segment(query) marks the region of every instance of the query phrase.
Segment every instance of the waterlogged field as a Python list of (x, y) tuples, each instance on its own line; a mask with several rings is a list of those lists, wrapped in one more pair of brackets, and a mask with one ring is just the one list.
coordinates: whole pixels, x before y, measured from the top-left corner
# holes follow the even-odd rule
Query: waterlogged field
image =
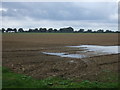
[[(68, 53), (66, 50), (66, 53), (62, 53), (52, 52), (42, 52), (43, 54), (54, 55), (62, 57), (75, 58), (80, 58), (78, 59), (87, 58), (98, 56), (105, 55), (116, 54), (120, 53), (120, 51), (117, 49), (120, 48), (120, 46), (105, 46), (91, 45), (81, 45), (79, 46), (65, 46), (69, 48), (69, 49)], [(72, 53), (70, 52), (70, 48), (74, 48), (71, 50), (75, 52)], [(79, 50), (74, 49), (76, 48)], [(65, 52), (65, 48), (64, 51), (62, 52)], [(75, 50), (77, 51), (74, 51)]]
[[(120, 45), (118, 42), (118, 34), (110, 34), (106, 33), (102, 34), (84, 33), (85, 34), (71, 33), (63, 33), (59, 34), (55, 33), (48, 34), (42, 33), (43, 34), (32, 33), (30, 34), (26, 33), (22, 34), (22, 33), (18, 34), (13, 33), (9, 34), (3, 34), (3, 55), (2, 59), (3, 66), (8, 68), (12, 71), (16, 73), (23, 74), (32, 77), (32, 78), (41, 80), (49, 78), (49, 77), (56, 78), (58, 77), (64, 79), (71, 80), (77, 83), (78, 82), (80, 83), (86, 81), (86, 80), (90, 82), (96, 82), (109, 83), (108, 88), (110, 85), (110, 83), (117, 83), (118, 77), (118, 62), (119, 51), (117, 52), (118, 46)], [(7, 81), (9, 78), (5, 73), (2, 78)], [(10, 84), (5, 84), (9, 82), (4, 82), (3, 87), (9, 87)], [(57, 84), (52, 82), (51, 87), (58, 87)], [(68, 87), (72, 87), (73, 86), (69, 86), (70, 84), (69, 82), (68, 86)], [(103, 88), (106, 84), (102, 84)], [(60, 79), (58, 82), (62, 82)], [(78, 88), (81, 85), (77, 85)], [(62, 57), (59, 56), (61, 53)], [(81, 46), (85, 46), (81, 48), (80, 49)], [(116, 86), (117, 84), (116, 84), (112, 87)], [(72, 55), (72, 59), (71, 57), (70, 55)], [(13, 86), (11, 87), (15, 87), (17, 86)], [(60, 87), (64, 87), (66, 86), (62, 86)], [(83, 57), (85, 58), (80, 58)], [(16, 80), (15, 78), (14, 81)], [(76, 84), (74, 87), (75, 88)]]

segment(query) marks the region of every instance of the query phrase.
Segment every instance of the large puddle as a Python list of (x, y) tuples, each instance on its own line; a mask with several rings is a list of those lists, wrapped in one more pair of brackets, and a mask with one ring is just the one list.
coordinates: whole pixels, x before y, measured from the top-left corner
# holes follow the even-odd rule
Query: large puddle
[(90, 45), (82, 45), (78, 46), (65, 46), (68, 48), (73, 48), (73, 51), (75, 47), (75, 49), (78, 48), (78, 51), (74, 52), (76, 53), (64, 52), (59, 53), (55, 52), (41, 52), (44, 54), (53, 55), (62, 57), (77, 58), (84, 58), (97, 56), (101, 55), (116, 54), (120, 53), (120, 51), (117, 49), (120, 48), (120, 46), (104, 46)]
[(63, 57), (76, 58), (85, 58), (87, 56), (79, 54), (75, 54), (63, 53), (53, 53), (47, 52), (43, 52), (44, 54), (53, 55), (54, 55), (58, 56)]

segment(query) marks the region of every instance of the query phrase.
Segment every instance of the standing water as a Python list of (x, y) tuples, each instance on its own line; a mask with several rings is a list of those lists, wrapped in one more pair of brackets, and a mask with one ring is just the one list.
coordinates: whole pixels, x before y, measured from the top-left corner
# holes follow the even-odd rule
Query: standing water
[[(101, 55), (116, 54), (120, 53), (119, 49), (120, 47), (120, 46), (105, 46), (91, 45), (82, 45), (78, 46), (67, 46), (65, 47), (74, 48), (78, 48), (78, 52), (77, 50), (75, 54), (73, 53), (74, 54), (69, 54), (69, 52), (67, 53), (62, 52), (64, 53), (55, 53), (51, 52), (53, 53), (49, 52), (41, 52), (44, 54), (53, 55), (62, 57), (77, 58), (84, 58), (97, 56)], [(84, 51), (79, 51), (79, 49), (82, 49)]]

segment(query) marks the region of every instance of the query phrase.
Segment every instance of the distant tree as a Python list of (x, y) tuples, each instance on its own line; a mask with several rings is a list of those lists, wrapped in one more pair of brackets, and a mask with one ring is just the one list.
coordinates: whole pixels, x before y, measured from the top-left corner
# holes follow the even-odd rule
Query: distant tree
[(65, 28), (61, 28), (60, 27), (59, 32), (64, 33), (68, 32), (67, 31), (67, 29)]
[(4, 27), (3, 29), (2, 27), (2, 33), (6, 32), (5, 31)]
[(89, 29), (85, 32), (90, 33), (92, 33), (92, 31), (93, 30)]
[(29, 29), (28, 32), (33, 32), (33, 29)]
[(112, 33), (112, 31), (110, 30), (106, 30), (105, 33)]
[(23, 28), (19, 28), (18, 31), (19, 32), (24, 32)]
[(72, 27), (68, 27), (67, 30), (67, 31), (71, 33), (75, 31), (74, 30)]
[(16, 34), (17, 30), (15, 27), (13, 30)]
[(42, 28), (42, 32), (47, 32), (47, 29), (46, 28)]
[(17, 30), (16, 28), (12, 29), (13, 28), (7, 28), (6, 32), (15, 32), (16, 34)]
[(67, 33), (71, 33), (75, 31), (74, 30), (72, 27), (67, 27), (69, 28), (61, 28), (60, 27), (59, 32)]
[(36, 28), (35, 27), (34, 32), (39, 32), (38, 28)]
[(54, 29), (54, 32), (58, 32), (58, 30), (56, 29)]
[(83, 33), (84, 31), (84, 29), (81, 29), (77, 32)]
[(97, 33), (97, 31), (92, 31), (92, 33)]
[(7, 28), (6, 32), (12, 32), (14, 30), (11, 28)]
[(65, 29), (61, 28), (60, 27), (59, 32), (64, 32), (64, 30)]
[(99, 33), (104, 33), (104, 30), (100, 29), (96, 31)]
[(39, 28), (39, 32), (42, 32), (42, 28)]
[(120, 33), (120, 31), (116, 31), (115, 33)]
[(49, 32), (54, 32), (53, 28), (49, 28), (48, 31)]
[(39, 32), (47, 32), (47, 29), (45, 28), (39, 28)]

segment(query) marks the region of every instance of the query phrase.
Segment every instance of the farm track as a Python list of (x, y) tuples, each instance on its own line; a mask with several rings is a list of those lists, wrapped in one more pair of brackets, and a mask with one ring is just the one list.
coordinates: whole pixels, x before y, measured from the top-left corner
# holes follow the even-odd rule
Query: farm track
[(31, 34), (27, 34), (29, 35), (23, 34), (3, 34), (3, 55), (2, 59), (3, 66), (5, 66), (9, 68), (13, 71), (18, 73), (22, 73), (39, 79), (48, 77), (53, 76), (58, 76), (66, 78), (76, 78), (81, 81), (86, 79), (91, 80), (106, 81), (102, 79), (101, 78), (105, 76), (107, 77), (107, 73), (103, 72), (105, 70), (109, 71), (117, 76), (118, 70), (118, 57), (120, 54), (108, 55), (97, 56), (88, 58), (80, 59), (68, 58), (64, 58), (56, 56), (45, 55), (40, 52), (46, 51), (55, 52), (62, 52), (62, 51), (66, 52), (68, 51), (73, 52), (77, 50), (66, 48), (63, 46), (82, 45), (82, 44), (86, 45), (90, 44), (95, 45), (119, 45), (118, 40), (118, 34), (57, 34)]

